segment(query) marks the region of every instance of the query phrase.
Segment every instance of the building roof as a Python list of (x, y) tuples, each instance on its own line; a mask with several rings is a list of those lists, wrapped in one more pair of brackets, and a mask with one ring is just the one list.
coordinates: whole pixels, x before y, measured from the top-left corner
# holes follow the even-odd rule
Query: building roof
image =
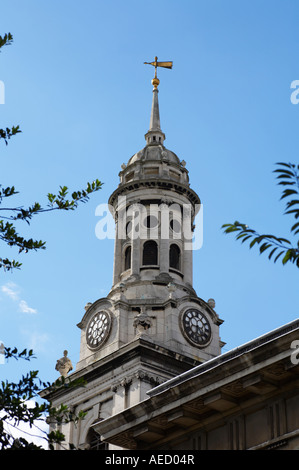
[(291, 360), (293, 340), (298, 340), (299, 324), (299, 318), (226, 353), (191, 369), (184, 373), (154, 388), (148, 392), (149, 398), (111, 417), (97, 423), (92, 427), (101, 435), (103, 440), (121, 447), (131, 449), (156, 449), (170, 442), (174, 439), (213, 425), (226, 417), (257, 404), (262, 405), (264, 399), (279, 393), (283, 390), (292, 390), (299, 371), (299, 366), (296, 362)]

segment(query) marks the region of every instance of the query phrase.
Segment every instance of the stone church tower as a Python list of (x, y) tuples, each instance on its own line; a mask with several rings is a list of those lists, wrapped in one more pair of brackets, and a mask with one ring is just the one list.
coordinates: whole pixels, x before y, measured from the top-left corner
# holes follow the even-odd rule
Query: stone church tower
[(109, 206), (115, 221), (115, 242), (113, 284), (108, 296), (86, 305), (84, 315), (78, 326), (81, 331), (80, 358), (70, 378), (84, 377), (87, 385), (81, 388), (43, 392), (43, 397), (51, 400), (54, 406), (64, 403), (77, 411), (82, 410), (87, 412), (86, 418), (76, 427), (71, 423), (65, 424), (61, 430), (66, 435), (66, 444), (71, 443), (80, 448), (103, 448), (100, 437), (93, 429), (93, 424), (116, 414), (148, 398), (147, 392), (157, 385), (219, 355), (222, 345), (219, 335), (219, 327), (222, 322), (214, 310), (214, 300), (205, 301), (198, 297), (193, 287), (192, 272), (192, 239), (196, 214), (200, 209), (200, 200), (195, 191), (191, 189), (185, 162), (164, 146), (165, 135), (161, 129), (159, 112), (157, 66), (161, 65), (155, 58), (155, 77), (152, 81), (153, 93), (149, 130), (145, 135), (146, 145), (124, 164), (119, 174), (120, 183), (110, 197)]

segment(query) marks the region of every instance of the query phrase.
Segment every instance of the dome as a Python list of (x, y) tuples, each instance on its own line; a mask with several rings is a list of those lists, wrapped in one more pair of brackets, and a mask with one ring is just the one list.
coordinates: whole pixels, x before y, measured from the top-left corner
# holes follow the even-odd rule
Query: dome
[(167, 162), (172, 163), (176, 165), (180, 165), (181, 163), (177, 155), (173, 152), (167, 149), (161, 145), (148, 145), (139, 151), (130, 158), (128, 162), (127, 166), (137, 162), (144, 163), (147, 161)]

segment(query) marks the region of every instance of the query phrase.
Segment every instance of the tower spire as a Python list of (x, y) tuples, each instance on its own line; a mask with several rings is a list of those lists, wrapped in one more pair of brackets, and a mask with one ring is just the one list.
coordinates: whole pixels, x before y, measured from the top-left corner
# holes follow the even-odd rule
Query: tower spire
[(151, 62), (144, 62), (144, 64), (148, 64), (155, 67), (155, 75), (151, 82), (153, 86), (153, 95), (149, 130), (145, 136), (148, 145), (163, 144), (165, 139), (165, 135), (162, 131), (160, 125), (160, 118), (158, 96), (158, 86), (160, 81), (157, 77), (157, 67), (169, 68), (170, 69), (172, 68), (173, 62), (158, 62), (158, 58), (156, 55), (155, 61)]

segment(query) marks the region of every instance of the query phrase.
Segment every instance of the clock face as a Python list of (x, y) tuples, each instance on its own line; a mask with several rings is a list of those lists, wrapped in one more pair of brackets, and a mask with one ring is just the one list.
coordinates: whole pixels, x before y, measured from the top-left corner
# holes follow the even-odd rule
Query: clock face
[(211, 338), (211, 330), (209, 322), (203, 313), (196, 309), (189, 309), (182, 315), (182, 323), (183, 331), (187, 339), (194, 345), (199, 346), (203, 346), (207, 344)]
[(110, 333), (111, 323), (111, 319), (109, 314), (105, 311), (101, 311), (94, 314), (88, 324), (86, 332), (86, 338), (88, 346), (92, 349), (96, 349), (102, 345), (105, 341)]

